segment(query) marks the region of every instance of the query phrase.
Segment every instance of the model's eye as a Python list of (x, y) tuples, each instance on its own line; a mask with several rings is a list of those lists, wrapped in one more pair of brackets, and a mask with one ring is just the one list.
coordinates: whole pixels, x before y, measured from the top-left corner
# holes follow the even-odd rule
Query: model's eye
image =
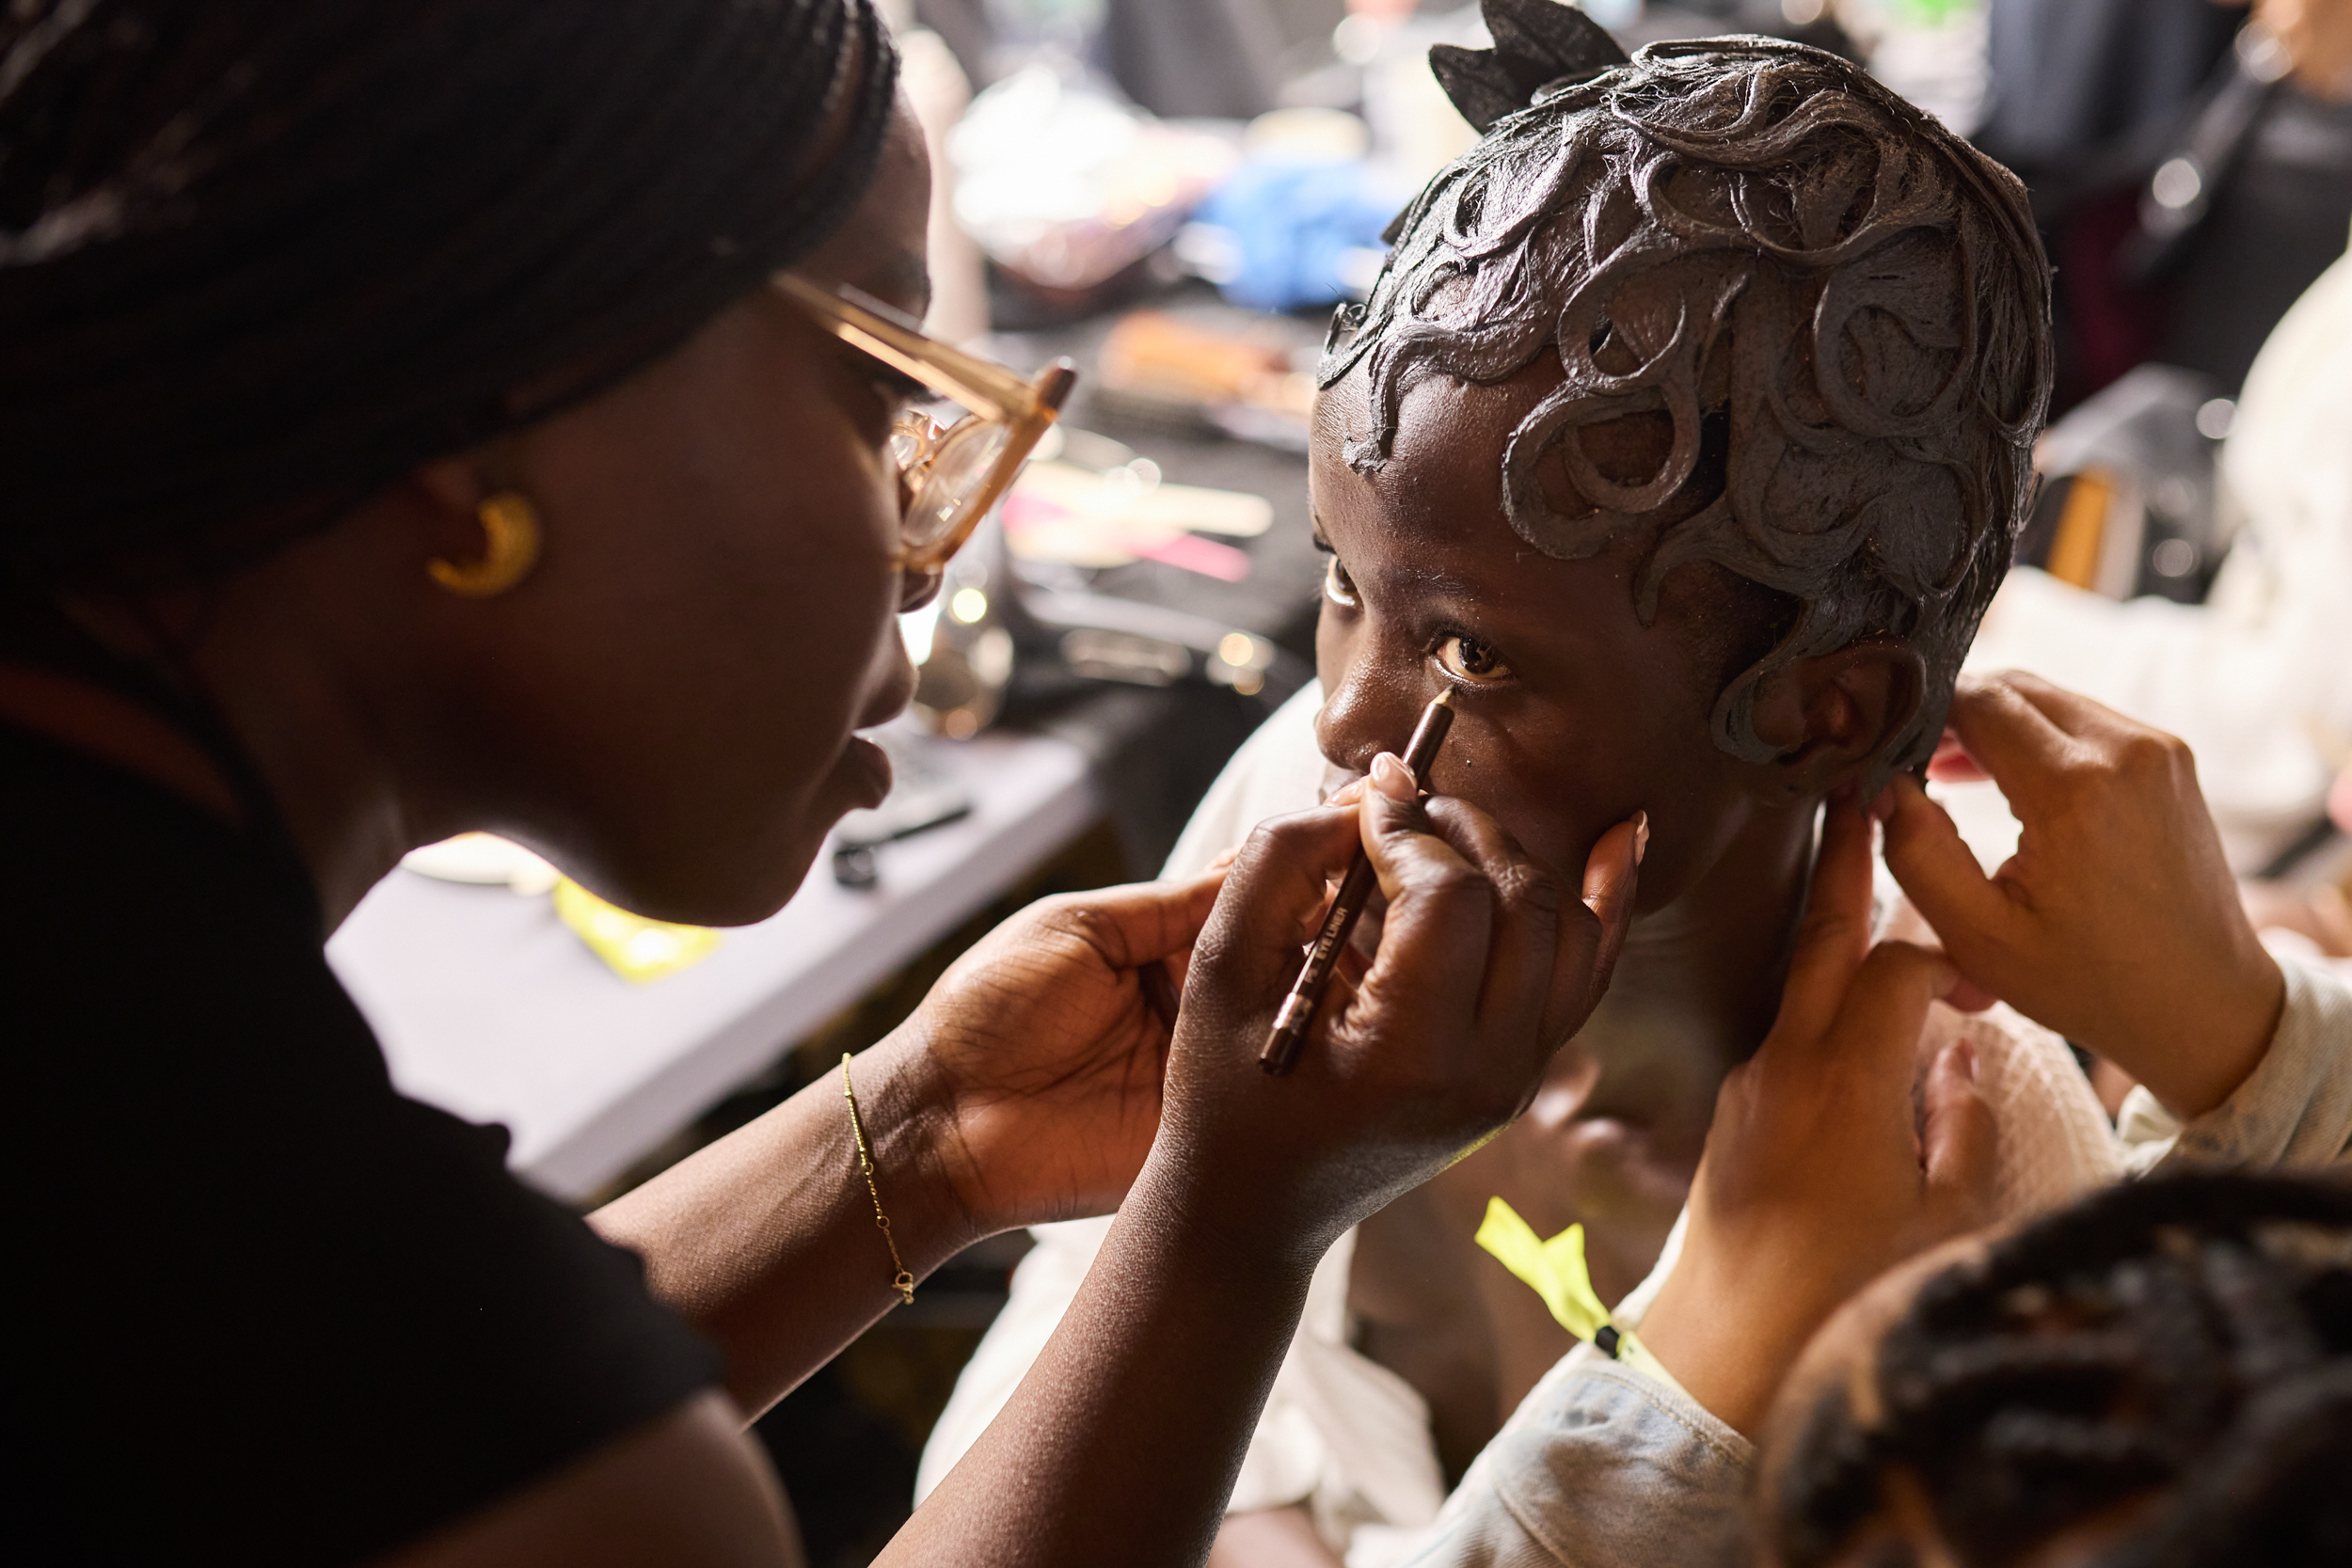
[(1434, 652), (1435, 658), (1450, 677), (1470, 684), (1491, 684), (1508, 679), (1513, 672), (1498, 657), (1491, 647), (1474, 637), (1457, 634), (1441, 639)]
[(1359, 608), (1360, 600), (1355, 583), (1339, 559), (1334, 553), (1327, 561), (1324, 590), (1327, 598), (1335, 605), (1351, 610)]

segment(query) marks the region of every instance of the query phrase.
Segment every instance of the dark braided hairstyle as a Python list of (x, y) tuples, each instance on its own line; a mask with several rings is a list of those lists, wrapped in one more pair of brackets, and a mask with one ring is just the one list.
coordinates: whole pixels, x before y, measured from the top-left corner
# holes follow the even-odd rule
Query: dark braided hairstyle
[(1902, 1475), (1924, 1497), (1956, 1560), (1976, 1568), (2013, 1562), (2063, 1528), (2105, 1516), (2127, 1521), (2122, 1536), (2091, 1560), (2097, 1568), (2203, 1568), (2212, 1564), (2315, 1565), (2352, 1562), (2352, 1187), (2321, 1180), (2194, 1174), (2122, 1184), (2042, 1219), (1928, 1282), (1877, 1348), (1878, 1420), (1858, 1422), (1841, 1388), (1824, 1396), (1772, 1474), (1770, 1507), (1781, 1561), (1801, 1568), (1836, 1561), (1885, 1507), (1888, 1478)]
[(890, 120), (896, 55), (865, 0), (11, 0), (0, 9), (0, 570), (22, 580), (203, 567), (317, 528), (425, 459), (475, 445), (592, 394), (682, 342), (698, 325), (820, 242), (863, 196)]
[[(1504, 509), (1513, 531), (1546, 555), (1575, 560), (1598, 553), (1693, 483), (1715, 490), (1709, 503), (1650, 540), (1634, 595), (1645, 625), (1673, 567), (1705, 560), (1793, 602), (1767, 653), (1727, 681), (1712, 714), (1716, 743), (1749, 761), (1776, 757), (1752, 725), (1756, 684), (1769, 672), (1876, 634), (1910, 638), (1928, 666), (1920, 711), (1881, 760), (1882, 775), (1926, 760), (1940, 733), (1961, 660), (2007, 567), (2031, 495), (2030, 448), (2046, 414), (2050, 378), (2048, 267), (2016, 179), (1844, 60), (1807, 46), (1752, 37), (1655, 43), (1629, 57), (1582, 13), (1552, 0), (1485, 0), (1494, 51), (1433, 50), (1433, 68), (1484, 139), (1432, 181), (1391, 230), (1393, 249), (1367, 302), (1343, 310), (1317, 378), (1326, 388), (1364, 366), (1374, 427), (1345, 447), (1351, 467), (1371, 474), (1388, 458), (1406, 392), (1434, 375), (1492, 385), (1552, 351), (1565, 378), (1517, 427), (1502, 456)], [(1602, 476), (1577, 436), (1585, 426), (1640, 412), (1672, 420), (1671, 453), (1653, 477), (1624, 484)], [(1538, 470), (1556, 455), (1591, 510), (1563, 512), (1545, 495)]]

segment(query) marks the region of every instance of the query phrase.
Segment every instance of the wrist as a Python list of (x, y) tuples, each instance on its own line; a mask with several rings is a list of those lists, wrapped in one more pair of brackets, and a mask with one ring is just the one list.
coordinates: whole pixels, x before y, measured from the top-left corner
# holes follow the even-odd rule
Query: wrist
[(1219, 1206), (1179, 1168), (1183, 1163), (1163, 1159), (1155, 1149), (1120, 1209), (1118, 1226), (1131, 1246), (1146, 1249), (1174, 1273), (1226, 1293), (1250, 1295), (1301, 1292), (1338, 1233), (1283, 1224), (1267, 1207)]
[(1203, 1163), (1184, 1156), (1163, 1140), (1147, 1159), (1120, 1211), (1121, 1220), (1151, 1235), (1154, 1246), (1182, 1256), (1185, 1268), (1228, 1281), (1237, 1290), (1303, 1284), (1346, 1227), (1317, 1224), (1276, 1203), (1264, 1188), (1229, 1193), (1201, 1168)]
[[(874, 1167), (875, 1188), (908, 1268), (918, 1279), (968, 1245), (1004, 1227), (988, 1225), (986, 1216), (976, 1212), (967, 1184), (960, 1180), (952, 1092), (928, 1053), (902, 1029), (851, 1059), (857, 1111)], [(859, 1198), (871, 1198), (851, 1147), (848, 1164)], [(835, 1099), (840, 1098), (840, 1071), (836, 1063), (829, 1083)], [(845, 1132), (849, 1131), (849, 1106), (840, 1108)]]
[[(2205, 1006), (2192, 1014), (2171, 1048), (2137, 1074), (2167, 1109), (2185, 1122), (2206, 1114), (2223, 1104), (2260, 1065), (2277, 1033), (2285, 1004), (2285, 979), (2278, 961), (2249, 931), (2233, 982), (2207, 988)], [(2134, 1056), (2153, 1053), (2121, 1051), (2112, 1059), (2132, 1071)]]
[(1686, 1246), (1686, 1252), (1642, 1321), (1638, 1332), (1645, 1348), (1694, 1401), (1726, 1425), (1752, 1438), (1759, 1432), (1783, 1378), (1837, 1301), (1814, 1302), (1804, 1289), (1784, 1290), (1712, 1271)]

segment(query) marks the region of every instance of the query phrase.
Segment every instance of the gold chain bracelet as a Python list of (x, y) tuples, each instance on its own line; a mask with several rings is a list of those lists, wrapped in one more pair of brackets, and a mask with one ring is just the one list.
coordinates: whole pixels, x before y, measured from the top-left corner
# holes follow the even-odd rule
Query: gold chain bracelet
[(890, 1222), (881, 1204), (868, 1146), (855, 1098), (850, 1073), (851, 1055), (846, 1052), (841, 1058), (843, 1094), (847, 1101), (861, 1170), (874, 1206), (876, 1223), (883, 1237), (896, 1271), (892, 1283), (905, 1305), (913, 1304), (915, 1281), (905, 1266), (896, 1245)]

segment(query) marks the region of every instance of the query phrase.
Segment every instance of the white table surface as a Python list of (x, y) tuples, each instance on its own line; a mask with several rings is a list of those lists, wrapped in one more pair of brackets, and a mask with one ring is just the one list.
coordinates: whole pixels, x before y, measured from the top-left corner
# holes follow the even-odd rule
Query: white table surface
[(620, 979), (554, 916), (549, 900), (396, 871), (369, 895), (329, 942), (326, 956), (379, 1037), (402, 1091), (474, 1120), (505, 1122), (514, 1135), (513, 1166), (546, 1190), (569, 1199), (585, 1196), (775, 1060), (780, 1052), (869, 990), (1073, 839), (1099, 813), (1099, 791), (1084, 753), (1047, 736), (989, 736), (954, 748), (952, 766), (975, 797), (970, 816), (879, 849), (880, 883), (867, 891), (839, 888), (823, 856), (792, 903), (766, 923), (725, 932), (717, 950), (692, 967), (641, 986)]

